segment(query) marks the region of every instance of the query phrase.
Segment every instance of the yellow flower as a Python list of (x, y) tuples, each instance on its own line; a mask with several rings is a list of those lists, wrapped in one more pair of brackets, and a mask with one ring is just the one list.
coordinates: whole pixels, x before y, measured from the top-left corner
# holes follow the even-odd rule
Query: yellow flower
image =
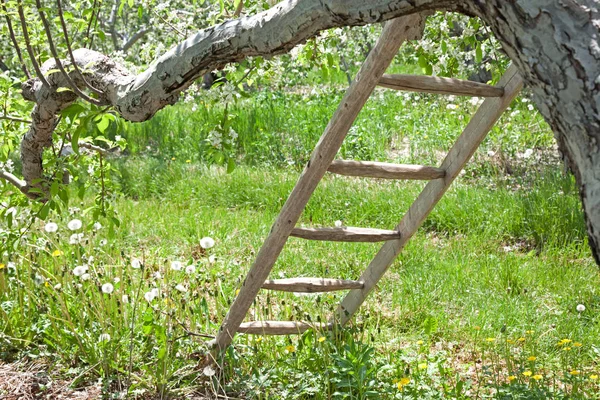
[(285, 348), (288, 352), (292, 353), (296, 351), (296, 350), (295, 346), (291, 345), (289, 345)]
[(489, 337), (487, 339), (486, 337), (486, 342), (493, 342), (497, 339)]
[(511, 339), (507, 339), (506, 342), (509, 344), (514, 344), (515, 342), (515, 341)]
[(257, 343), (261, 342), (263, 339), (263, 337), (260, 337), (260, 336), (256, 338), (255, 341)]
[(5, 268), (5, 264), (1, 263), (0, 264), (0, 270), (4, 269)]
[(578, 370), (572, 370), (571, 369), (570, 374), (575, 376), (580, 375), (580, 371)]
[(482, 329), (481, 328), (480, 326), (475, 326), (474, 329), (478, 331)]
[(562, 351), (567, 351), (571, 350), (571, 347), (566, 347), (562, 349), (564, 350)]
[(323, 342), (327, 339), (323, 336), (322, 336), (318, 338), (318, 342), (322, 343)]
[(510, 382), (511, 382), (515, 380), (516, 378), (516, 376), (512, 375), (510, 376), (508, 376), (509, 383)]
[(526, 359), (529, 361), (534, 361), (538, 358), (535, 356), (531, 356)]
[(569, 339), (563, 339), (559, 341), (558, 345), (561, 346), (569, 343), (572, 341)]
[(173, 160), (173, 161), (177, 159), (174, 157), (173, 156), (171, 160)]
[(186, 159), (186, 163), (191, 163), (191, 160), (188, 159), (187, 161)]
[(538, 374), (537, 374), (533, 376), (533, 379), (537, 380), (541, 380), (543, 377), (542, 375)]
[(519, 342), (524, 342), (525, 340), (525, 338), (523, 337), (521, 337), (516, 340)]
[(237, 289), (235, 293), (236, 296), (239, 295), (240, 291), (240, 289)]
[(427, 363), (422, 363), (418, 364), (418, 369), (422, 370), (427, 368)]
[(418, 345), (423, 345), (424, 343), (424, 341), (423, 340), (419, 340), (415, 343)]
[(399, 383), (403, 385), (406, 385), (410, 383), (410, 378), (408, 377), (404, 377), (400, 379)]
[(532, 374), (532, 372), (528, 370), (527, 370), (523, 372), (523, 375), (527, 377), (531, 376)]
[(528, 330), (527, 329), (526, 334), (532, 334), (535, 332), (532, 330)]
[(583, 344), (579, 342), (575, 342), (574, 344), (573, 342), (573, 347), (581, 347), (582, 345)]
[(56, 249), (58, 250), (55, 250), (50, 254), (54, 257), (58, 257), (63, 255), (64, 253), (60, 250)]
[(597, 374), (593, 374), (589, 376), (589, 379), (592, 380), (596, 380), (598, 379), (598, 375)]
[(45, 287), (50, 287), (50, 285), (48, 281), (47, 281), (44, 283)]

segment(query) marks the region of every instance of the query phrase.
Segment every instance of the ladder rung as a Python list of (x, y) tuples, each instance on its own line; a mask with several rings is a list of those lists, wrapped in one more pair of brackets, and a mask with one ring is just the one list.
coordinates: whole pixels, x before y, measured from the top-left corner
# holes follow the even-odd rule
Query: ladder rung
[(498, 97), (503, 96), (505, 90), (501, 87), (497, 87), (481, 83), (451, 78), (447, 78), (431, 76), (395, 74), (397, 75), (384, 74), (380, 79), (378, 85), (388, 88), (399, 90), (465, 96)]
[(275, 290), (287, 292), (302, 292), (307, 293), (326, 292), (355, 289), (363, 289), (364, 283), (360, 281), (322, 278), (291, 278), (287, 279), (266, 280), (262, 287), (264, 289)]
[(351, 242), (376, 242), (394, 240), (400, 239), (400, 232), (393, 230), (387, 230), (368, 228), (347, 227), (333, 228), (296, 228), (291, 231), (291, 236), (312, 240), (332, 241)]
[(331, 330), (334, 324), (329, 323), (322, 323), (310, 324), (305, 322), (289, 321), (253, 321), (247, 322), (241, 324), (237, 332), (240, 333), (262, 335), (285, 335), (300, 334), (310, 329)]
[(445, 177), (445, 170), (438, 168), (428, 166), (410, 165), (376, 162), (345, 160), (334, 160), (328, 169), (329, 172), (347, 176), (355, 176), (392, 179), (432, 180)]

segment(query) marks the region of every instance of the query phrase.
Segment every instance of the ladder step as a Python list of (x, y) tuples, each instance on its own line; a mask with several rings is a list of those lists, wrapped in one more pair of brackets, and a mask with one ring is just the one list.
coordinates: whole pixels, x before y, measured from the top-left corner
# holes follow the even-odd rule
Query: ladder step
[(362, 289), (364, 286), (363, 282), (359, 281), (338, 279), (318, 278), (291, 278), (287, 279), (266, 280), (262, 287), (264, 289), (275, 290), (287, 292), (302, 292), (307, 293), (326, 292), (355, 289)]
[(285, 335), (300, 334), (310, 329), (331, 330), (334, 324), (330, 323), (318, 323), (314, 324), (310, 323), (293, 321), (253, 321), (247, 322), (241, 324), (237, 332), (240, 333), (262, 335)]
[(329, 172), (347, 176), (355, 176), (379, 178), (390, 179), (400, 179), (423, 180), (439, 179), (445, 177), (445, 170), (438, 168), (428, 166), (410, 165), (376, 162), (345, 160), (334, 160), (328, 169)]
[(400, 232), (393, 230), (387, 230), (368, 228), (347, 227), (333, 228), (300, 228), (296, 227), (291, 231), (291, 236), (312, 240), (351, 242), (376, 242), (394, 240), (400, 239)]
[(481, 83), (451, 78), (447, 78), (431, 76), (395, 74), (394, 75), (384, 74), (377, 85), (388, 88), (398, 90), (432, 93), (453, 95), (466, 96), (497, 97), (502, 97), (504, 93), (503, 87), (497, 87)]

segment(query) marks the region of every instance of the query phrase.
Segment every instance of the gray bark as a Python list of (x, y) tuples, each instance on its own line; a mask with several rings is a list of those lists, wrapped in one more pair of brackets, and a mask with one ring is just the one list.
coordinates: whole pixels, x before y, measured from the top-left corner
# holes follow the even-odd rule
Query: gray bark
[[(152, 117), (156, 111), (177, 101), (180, 93), (206, 72), (221, 68), (227, 63), (239, 61), (248, 56), (283, 54), (326, 28), (370, 24), (409, 14), (437, 9), (457, 11), (479, 16), (488, 23), (509, 56), (519, 68), (532, 91), (539, 109), (554, 131), (561, 150), (567, 158), (579, 184), (591, 246), (596, 261), (600, 263), (598, 248), (600, 244), (600, 156), (598, 152), (600, 133), (598, 109), (600, 105), (600, 46), (599, 42), (600, 20), (598, 11), (600, 0), (565, 0), (559, 1), (537, 0), (371, 0), (289, 0), (255, 16), (241, 18), (201, 31), (174, 47), (139, 76), (133, 76), (101, 54), (85, 49), (77, 51), (77, 63), (91, 71), (85, 76), (91, 84), (105, 92), (102, 101), (113, 106), (126, 120), (143, 121)], [(72, 93), (54, 91), (65, 83), (55, 74), (50, 77), (51, 88), (44, 88), (39, 80), (28, 81), (24, 86), (24, 97), (36, 102), (31, 128), (23, 140), (22, 151), (24, 177), (28, 188), (42, 178), (41, 151), (50, 144), (57, 112), (75, 100)], [(52, 61), (43, 66), (46, 71), (55, 68)]]

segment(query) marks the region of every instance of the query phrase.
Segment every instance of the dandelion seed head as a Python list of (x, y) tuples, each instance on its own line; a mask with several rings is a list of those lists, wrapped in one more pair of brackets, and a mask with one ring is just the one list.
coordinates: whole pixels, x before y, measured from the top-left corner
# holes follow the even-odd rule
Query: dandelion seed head
[(206, 366), (203, 370), (203, 374), (206, 376), (211, 377), (215, 375), (216, 373), (215, 369), (214, 369), (209, 365), (210, 366)]
[(80, 277), (87, 272), (88, 268), (88, 267), (84, 265), (79, 265), (81, 266), (76, 266), (73, 270), (73, 274), (78, 277)]
[(52, 222), (49, 222), (45, 224), (44, 229), (47, 233), (52, 233), (57, 232), (58, 228), (58, 226), (56, 223)]
[(141, 261), (139, 259), (135, 258), (134, 258), (132, 259), (131, 260), (131, 267), (135, 269), (140, 269), (142, 265)]
[(90, 279), (91, 277), (92, 276), (88, 273), (84, 273), (80, 278), (82, 281), (86, 281)]
[(93, 229), (96, 231), (100, 230), (102, 227), (101, 223), (99, 222), (95, 222), (93, 225)]
[(582, 304), (578, 304), (576, 307), (577, 312), (581, 313), (585, 311), (586, 307)]
[(177, 271), (179, 271), (183, 269), (183, 263), (180, 261), (172, 261), (171, 264), (171, 269)]
[(111, 336), (109, 334), (105, 333), (104, 333), (99, 336), (99, 341), (100, 343), (109, 342), (111, 340)]
[(102, 285), (101, 289), (103, 293), (107, 294), (111, 294), (114, 290), (114, 286), (110, 283), (106, 283)]
[(193, 264), (186, 266), (185, 271), (187, 274), (191, 274), (195, 273), (196, 269), (196, 268)]
[(81, 229), (82, 225), (82, 221), (78, 219), (74, 219), (70, 221), (69, 221), (67, 225), (67, 226), (70, 230), (75, 231)]
[(183, 285), (181, 284), (179, 284), (175, 286), (175, 289), (183, 293), (186, 292), (187, 292), (187, 288)]
[(210, 237), (203, 237), (200, 241), (200, 246), (205, 249), (208, 249), (212, 248), (215, 244), (215, 240)]

